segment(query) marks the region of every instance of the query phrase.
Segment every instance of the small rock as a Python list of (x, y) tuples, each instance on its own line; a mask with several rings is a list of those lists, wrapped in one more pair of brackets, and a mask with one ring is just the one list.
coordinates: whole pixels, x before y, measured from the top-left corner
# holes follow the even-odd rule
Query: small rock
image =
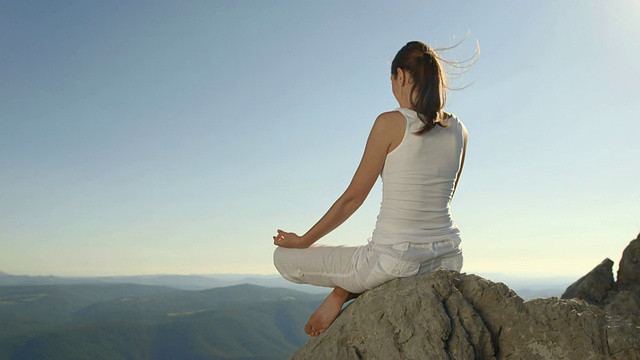
[(614, 283), (612, 268), (613, 270), (613, 261), (607, 258), (603, 261), (587, 274), (568, 287), (561, 297), (563, 299), (577, 298), (585, 300), (592, 304), (600, 306), (604, 306), (606, 299), (613, 287)]

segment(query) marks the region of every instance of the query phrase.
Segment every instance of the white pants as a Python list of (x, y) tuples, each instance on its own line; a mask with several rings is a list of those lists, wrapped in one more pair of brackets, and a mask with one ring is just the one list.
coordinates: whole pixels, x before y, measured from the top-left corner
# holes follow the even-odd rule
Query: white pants
[(453, 236), (449, 239), (431, 243), (404, 243), (393, 245), (381, 245), (369, 241), (367, 245), (355, 246), (340, 246), (314, 245), (305, 249), (293, 249), (277, 247), (274, 253), (274, 264), (281, 275), (286, 279), (295, 283), (301, 283), (329, 287), (334, 287), (338, 286), (350, 292), (358, 294), (375, 287), (395, 278), (413, 276), (430, 272), (440, 269), (446, 269), (460, 271), (463, 264), (462, 252), (459, 246), (461, 239), (457, 236)]

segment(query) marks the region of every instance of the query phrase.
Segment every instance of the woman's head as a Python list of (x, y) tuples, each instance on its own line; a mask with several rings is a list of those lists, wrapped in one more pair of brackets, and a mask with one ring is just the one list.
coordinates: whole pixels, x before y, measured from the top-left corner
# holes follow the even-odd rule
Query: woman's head
[(443, 120), (443, 110), (446, 100), (446, 82), (445, 73), (435, 51), (425, 44), (418, 41), (411, 41), (398, 51), (391, 65), (391, 72), (394, 94), (400, 103), (402, 97), (407, 97), (410, 105), (418, 114), (425, 126), (419, 133), (427, 132), (437, 125), (444, 126), (441, 121)]

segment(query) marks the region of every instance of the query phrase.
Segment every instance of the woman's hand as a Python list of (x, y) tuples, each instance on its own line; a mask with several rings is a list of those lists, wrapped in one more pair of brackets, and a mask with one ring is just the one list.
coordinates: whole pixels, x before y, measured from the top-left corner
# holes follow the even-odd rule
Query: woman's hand
[(274, 245), (286, 248), (308, 248), (309, 246), (303, 238), (294, 233), (285, 232), (281, 230), (277, 230), (278, 234), (279, 235), (273, 236), (274, 241)]

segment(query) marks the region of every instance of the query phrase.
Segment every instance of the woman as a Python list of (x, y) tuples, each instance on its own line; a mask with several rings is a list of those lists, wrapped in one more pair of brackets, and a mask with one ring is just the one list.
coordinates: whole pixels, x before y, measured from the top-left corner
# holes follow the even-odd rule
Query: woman
[[(344, 303), (365, 291), (395, 278), (413, 276), (441, 269), (460, 271), (462, 267), (462, 258), (460, 233), (449, 211), (449, 206), (459, 180), (464, 161), (468, 132), (457, 117), (443, 111), (446, 93), (446, 84), (443, 69), (436, 52), (422, 42), (413, 41), (406, 44), (396, 55), (391, 66), (392, 91), (400, 107), (378, 116), (371, 130), (361, 162), (349, 186), (323, 217), (303, 236), (279, 230), (273, 238), (275, 246), (274, 263), (281, 275), (290, 281), (334, 288), (318, 309), (313, 313), (305, 327), (305, 332), (314, 337), (325, 331), (338, 315)], [(383, 184), (383, 199), (373, 235), (366, 246), (330, 246), (313, 244), (349, 218), (365, 200), (380, 174)]]

